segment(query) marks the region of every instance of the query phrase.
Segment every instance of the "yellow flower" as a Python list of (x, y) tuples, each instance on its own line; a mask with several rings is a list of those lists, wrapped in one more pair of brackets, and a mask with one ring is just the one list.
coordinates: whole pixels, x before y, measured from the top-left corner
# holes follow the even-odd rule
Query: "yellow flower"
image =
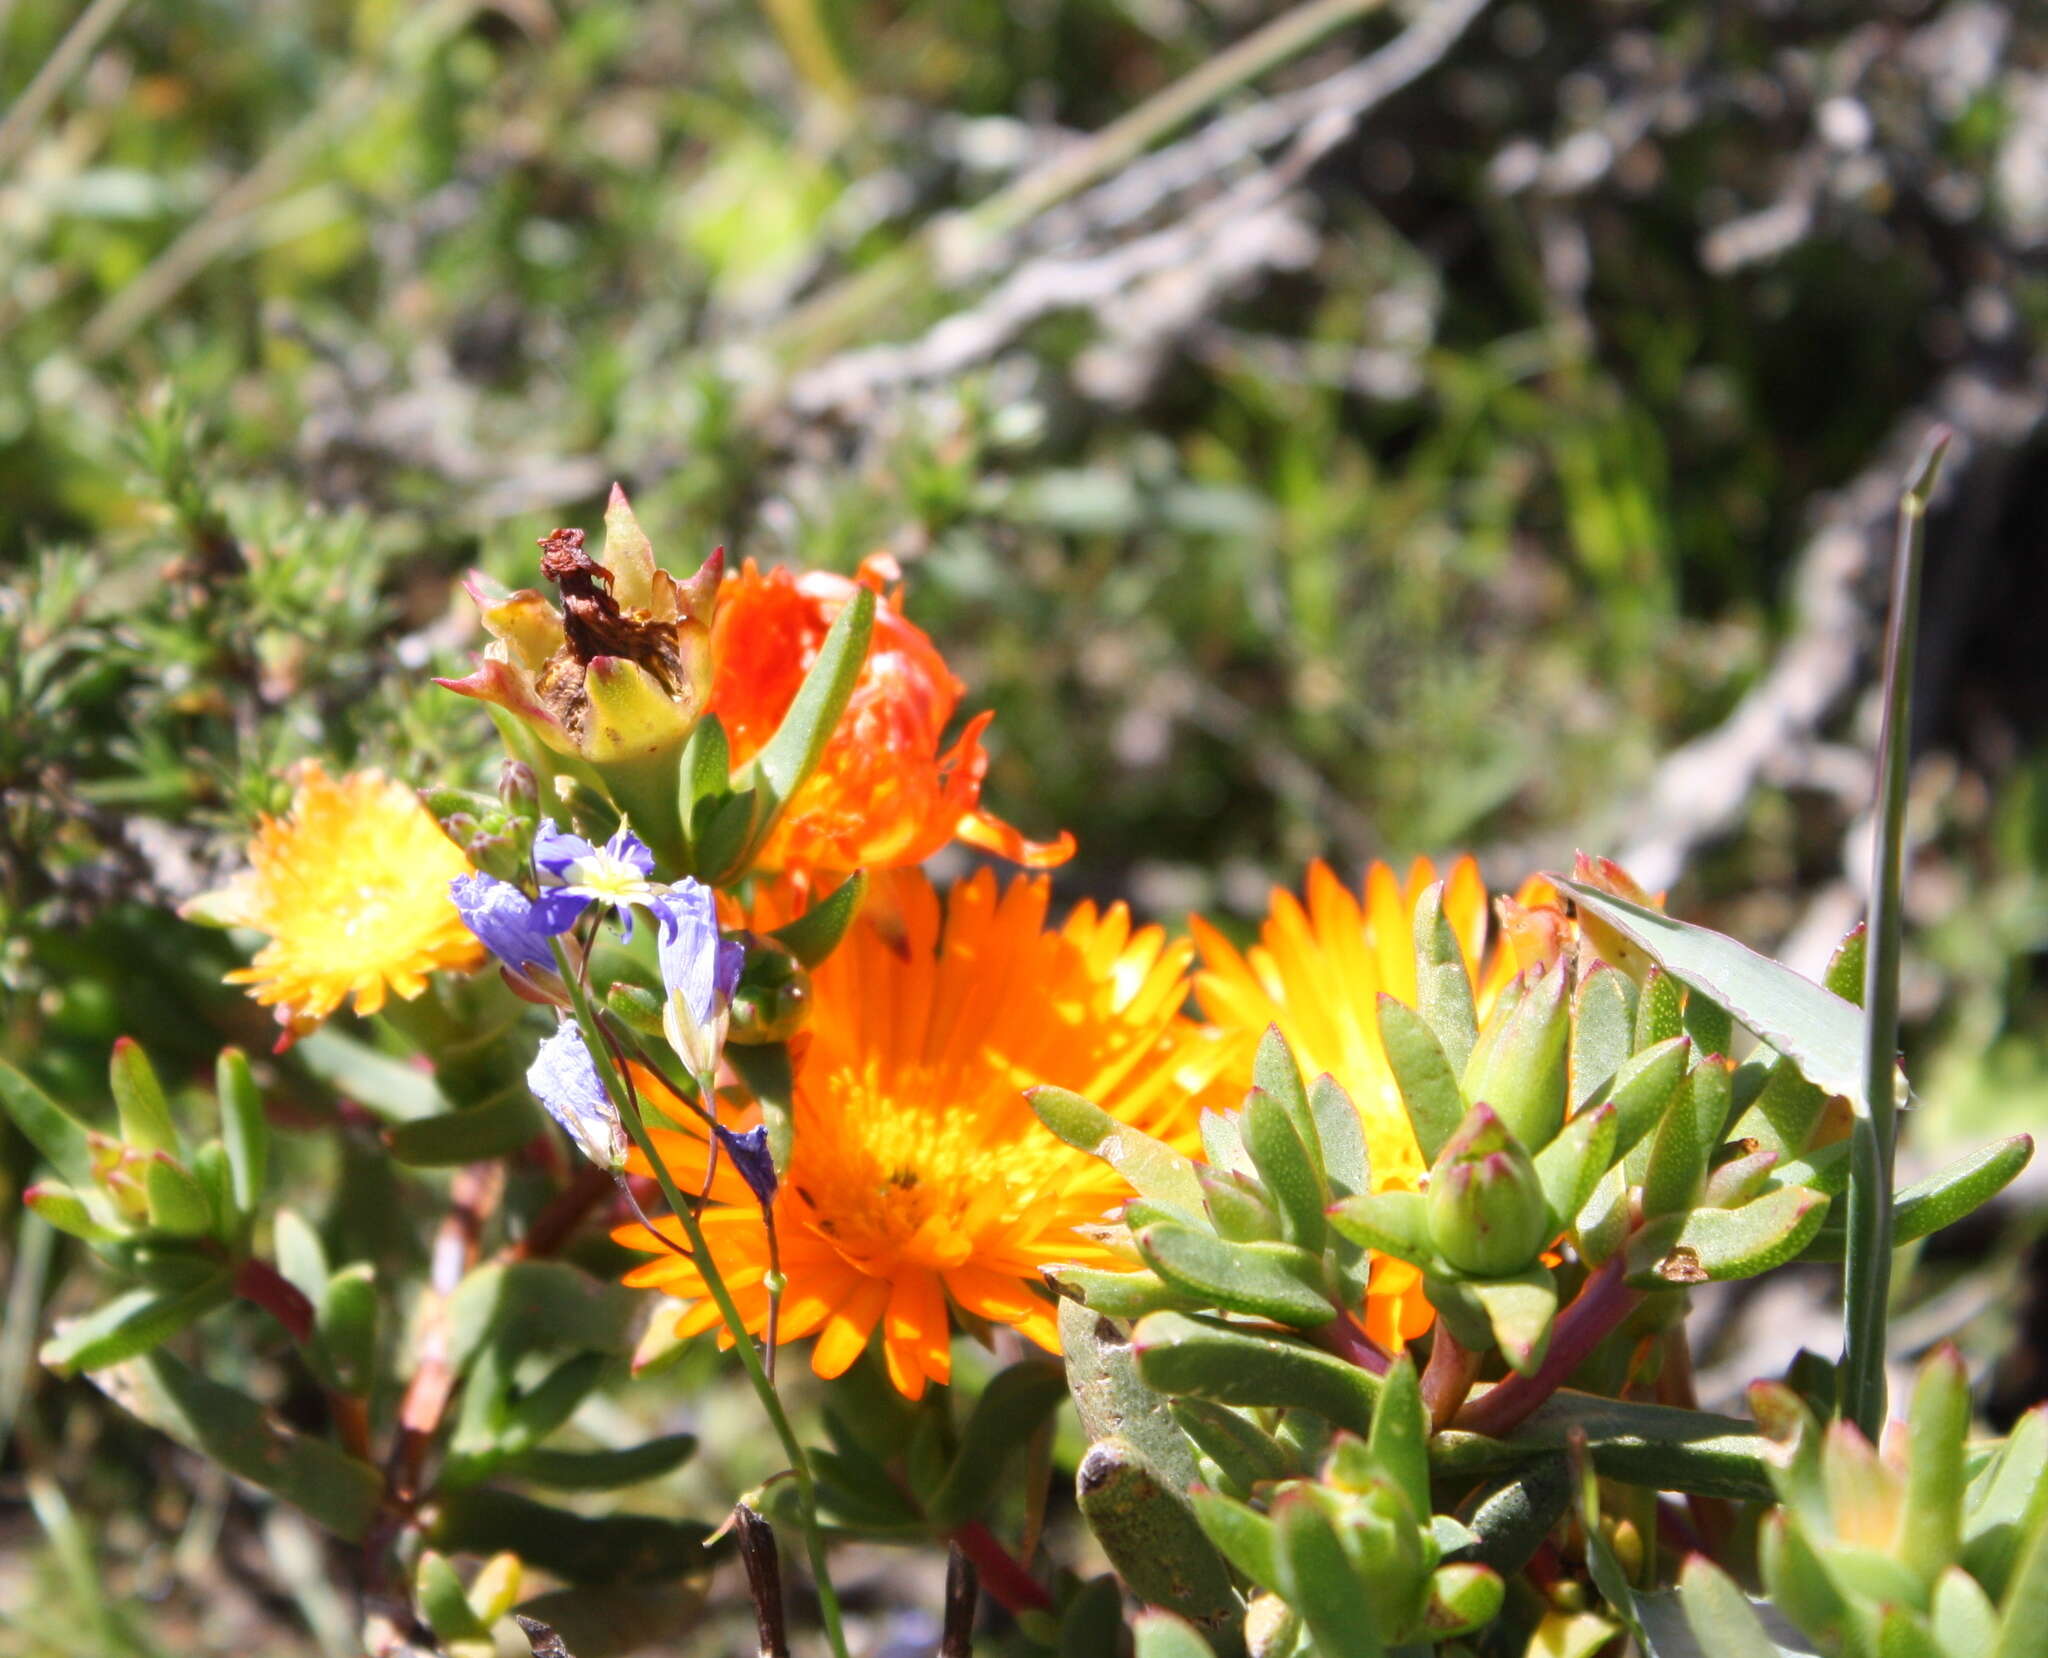
[[(1430, 860), (1417, 859), (1404, 882), (1382, 861), (1369, 867), (1361, 893), (1354, 893), (1320, 860), (1309, 867), (1305, 902), (1277, 887), (1257, 943), (1241, 953), (1200, 916), (1190, 922), (1204, 962), (1195, 987), (1202, 1011), (1218, 1028), (1245, 1038), (1278, 1023), (1306, 1077), (1328, 1072), (1347, 1090), (1362, 1115), (1374, 1189), (1416, 1189), (1425, 1168), (1378, 1033), (1377, 1004), (1382, 991), (1412, 1006), (1418, 997), (1412, 919), (1423, 892), (1439, 878)], [(1476, 864), (1469, 856), (1457, 859), (1444, 879), (1444, 908), (1473, 979), (1482, 1020), (1505, 982), (1524, 967), (1555, 955), (1563, 923), (1549, 883), (1533, 878), (1503, 910), (1506, 933), (1486, 959), (1487, 898)], [(1420, 1334), (1431, 1320), (1417, 1268), (1382, 1256), (1375, 1264), (1365, 1326), (1374, 1339), (1391, 1348)]]
[[(987, 870), (954, 886), (944, 903), (921, 872), (906, 869), (887, 878), (893, 900), (862, 919), (814, 977), (814, 1015), (795, 1072), (792, 1157), (773, 1204), (785, 1290), (776, 1334), (785, 1342), (816, 1335), (812, 1368), (828, 1379), (848, 1369), (880, 1326), (889, 1377), (907, 1397), (949, 1379), (952, 1315), (1014, 1327), (1044, 1347), (1057, 1348), (1056, 1317), (1038, 1275), (1050, 1263), (1125, 1264), (1083, 1231), (1133, 1194), (1112, 1168), (1058, 1140), (1035, 1119), (1022, 1090), (1043, 1081), (1084, 1093), (1112, 1115), (1192, 1154), (1201, 1107), (1235, 1103), (1218, 1072), (1243, 1053), (1239, 1044), (1219, 1042), (1181, 1014), (1192, 947), (1154, 928), (1134, 929), (1124, 907), (1079, 906), (1057, 930), (1045, 928), (1048, 888), (1043, 878), (1019, 877), (1001, 891)], [(769, 1244), (755, 1199), (726, 1159), (703, 1215), (706, 1238), (752, 1332), (767, 1324)], [(695, 1265), (635, 1225), (614, 1237), (655, 1257), (627, 1278), (691, 1303), (675, 1328), (688, 1337), (720, 1322)], [(655, 1145), (681, 1185), (700, 1183), (706, 1160), (702, 1137), (657, 1132)], [(642, 1073), (636, 1083), (662, 1100), (659, 1084)], [(680, 1245), (680, 1227), (666, 1219), (662, 1233)]]
[(293, 803), (283, 819), (264, 816), (249, 849), (250, 866), (223, 888), (191, 902), (184, 913), (214, 925), (248, 927), (271, 935), (249, 967), (227, 974), (227, 982), (248, 984), (257, 1002), (274, 1008), (285, 1031), (281, 1045), (309, 1032), (352, 995), (357, 1013), (375, 1014), (389, 995), (416, 998), (436, 969), (470, 970), (482, 964), (485, 949), (464, 924), (449, 894), (449, 882), (469, 871), (468, 863), (411, 789), (371, 769), (331, 781), (317, 762), (307, 761), (295, 769)]

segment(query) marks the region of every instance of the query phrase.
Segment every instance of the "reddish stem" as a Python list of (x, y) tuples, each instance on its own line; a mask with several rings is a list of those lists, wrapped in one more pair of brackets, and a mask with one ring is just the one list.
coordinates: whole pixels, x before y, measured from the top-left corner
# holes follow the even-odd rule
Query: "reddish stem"
[(954, 1530), (952, 1541), (978, 1572), (982, 1589), (1013, 1614), (1027, 1610), (1052, 1610), (1052, 1595), (1015, 1560), (983, 1522), (971, 1521)]
[(1430, 1416), (1433, 1432), (1439, 1432), (1450, 1426), (1468, 1396), (1480, 1370), (1482, 1355), (1465, 1349), (1440, 1319), (1436, 1326), (1430, 1356), (1420, 1381), (1422, 1397)]
[(252, 1257), (238, 1266), (233, 1285), (235, 1293), (271, 1314), (297, 1343), (306, 1343), (313, 1333), (314, 1309), (308, 1298), (267, 1262)]
[(1391, 1367), (1392, 1360), (1350, 1315), (1342, 1315), (1308, 1333), (1329, 1351), (1376, 1376), (1384, 1376)]
[(1571, 1305), (1557, 1318), (1546, 1357), (1536, 1371), (1527, 1376), (1513, 1375), (1466, 1404), (1454, 1421), (1457, 1428), (1493, 1437), (1504, 1436), (1528, 1418), (1626, 1318), (1642, 1299), (1642, 1292), (1631, 1290), (1624, 1283), (1624, 1258), (1619, 1252), (1588, 1279)]

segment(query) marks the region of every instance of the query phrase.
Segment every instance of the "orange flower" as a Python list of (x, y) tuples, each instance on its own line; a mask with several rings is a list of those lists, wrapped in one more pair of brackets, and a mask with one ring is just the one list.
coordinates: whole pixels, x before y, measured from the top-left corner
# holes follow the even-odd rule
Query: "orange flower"
[[(777, 1330), (783, 1342), (816, 1335), (812, 1368), (829, 1379), (850, 1367), (879, 1325), (890, 1379), (910, 1398), (949, 1378), (951, 1313), (1012, 1327), (1056, 1350), (1056, 1317), (1038, 1276), (1049, 1263), (1123, 1264), (1080, 1228), (1109, 1216), (1132, 1192), (1109, 1166), (1059, 1141), (1035, 1119), (1022, 1090), (1043, 1081), (1081, 1092), (1115, 1117), (1193, 1153), (1200, 1109), (1232, 1097), (1216, 1078), (1242, 1052), (1181, 1015), (1193, 947), (1154, 928), (1134, 929), (1125, 907), (1079, 906), (1057, 930), (1046, 929), (1048, 882), (1020, 875), (1003, 890), (987, 870), (955, 885), (943, 903), (922, 872), (901, 871), (889, 927), (863, 917), (815, 976), (814, 1016), (796, 1067), (792, 1156), (774, 1203), (781, 1268), (787, 1280)], [(767, 1326), (769, 1244), (757, 1205), (735, 1171), (722, 1163), (702, 1219), (708, 1242), (752, 1332)], [(675, 1330), (688, 1337), (720, 1323), (696, 1266), (635, 1225), (613, 1236), (655, 1256), (626, 1279), (690, 1302)], [(654, 1142), (681, 1185), (700, 1182), (706, 1158), (702, 1134), (657, 1132)], [(637, 1082), (661, 1103), (660, 1085), (642, 1074)], [(679, 1224), (662, 1220), (663, 1235), (682, 1243)]]
[[(873, 638), (850, 701), (815, 772), (790, 803), (759, 859), (763, 868), (838, 871), (919, 863), (955, 838), (1034, 869), (1052, 867), (1072, 856), (1072, 836), (1037, 844), (978, 805), (988, 761), (981, 739), (993, 715), (985, 712), (972, 718), (953, 745), (941, 752), (941, 739), (964, 691), (927, 635), (904, 618), (884, 584), (895, 574), (893, 561), (877, 557), (864, 562), (858, 580), (878, 595)], [(716, 673), (709, 707), (724, 725), (735, 767), (754, 756), (777, 730), (839, 609), (856, 593), (856, 582), (828, 572), (761, 571), (750, 561), (726, 580), (713, 631)]]
[[(1412, 1006), (1418, 998), (1412, 917), (1423, 892), (1439, 878), (1430, 860), (1417, 859), (1404, 884), (1383, 861), (1368, 868), (1361, 895), (1352, 893), (1320, 859), (1307, 871), (1306, 906), (1289, 891), (1276, 887), (1258, 943), (1242, 953), (1200, 916), (1190, 921), (1205, 964), (1195, 981), (1200, 1008), (1218, 1028), (1251, 1037), (1277, 1022), (1307, 1076), (1328, 1072), (1348, 1091), (1362, 1116), (1374, 1189), (1416, 1189), (1425, 1168), (1381, 1042), (1376, 1007), (1382, 990)], [(1487, 902), (1476, 864), (1468, 855), (1455, 861), (1444, 880), (1444, 907), (1472, 977), (1482, 1020), (1507, 979), (1536, 961), (1554, 959), (1563, 939), (1564, 920), (1554, 890), (1538, 877), (1526, 882), (1514, 901), (1503, 901), (1504, 932), (1486, 958)], [(1381, 1256), (1374, 1263), (1366, 1325), (1373, 1338), (1391, 1350), (1422, 1333), (1434, 1316), (1421, 1292), (1419, 1268)]]

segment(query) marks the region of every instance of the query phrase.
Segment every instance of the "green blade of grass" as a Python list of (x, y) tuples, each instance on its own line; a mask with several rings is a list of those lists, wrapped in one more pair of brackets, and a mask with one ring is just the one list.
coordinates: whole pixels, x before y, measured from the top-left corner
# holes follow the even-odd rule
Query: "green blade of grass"
[(1885, 1336), (1892, 1261), (1892, 1192), (1895, 1146), (1899, 968), (1902, 948), (1901, 883), (1910, 738), (1909, 718), (1926, 509), (1950, 434), (1936, 431), (1901, 499), (1886, 646), (1864, 996), (1866, 1018), (1863, 1098), (1855, 1103), (1847, 1210), (1847, 1242), (1844, 1287), (1844, 1348), (1840, 1371), (1841, 1413), (1875, 1442), (1886, 1417)]

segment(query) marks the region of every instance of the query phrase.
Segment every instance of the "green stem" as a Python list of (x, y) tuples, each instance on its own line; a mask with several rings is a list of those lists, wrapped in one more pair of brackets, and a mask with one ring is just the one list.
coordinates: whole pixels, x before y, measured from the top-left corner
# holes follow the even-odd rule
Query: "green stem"
[(678, 1188), (652, 1144), (629, 1091), (613, 1065), (610, 1047), (590, 999), (557, 940), (554, 950), (590, 1055), (631, 1139), (649, 1163), (665, 1199), (686, 1233), (694, 1262), (729, 1331), (752, 1386), (785, 1452), (798, 1488), (805, 1543), (827, 1638), (834, 1658), (848, 1658), (840, 1607), (830, 1575), (817, 1513), (815, 1479), (807, 1457), (705, 1239), (695, 1211)]
[(1844, 1293), (1844, 1349), (1840, 1367), (1840, 1414), (1876, 1441), (1887, 1415), (1885, 1364), (1887, 1314), (1892, 1270), (1899, 977), (1902, 948), (1901, 887), (1910, 740), (1910, 703), (1927, 504), (1950, 434), (1938, 430), (1902, 497), (1887, 631), (1864, 994), (1865, 1024), (1864, 1099), (1852, 1125)]

